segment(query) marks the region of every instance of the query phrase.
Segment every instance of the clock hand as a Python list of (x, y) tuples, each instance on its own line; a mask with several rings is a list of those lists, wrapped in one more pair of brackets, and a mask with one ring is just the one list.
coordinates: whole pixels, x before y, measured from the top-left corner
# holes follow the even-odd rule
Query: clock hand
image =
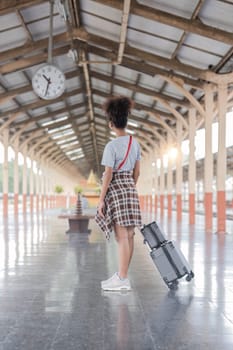
[(46, 96), (48, 91), (49, 85), (51, 84), (51, 80), (49, 78), (48, 80), (47, 87), (46, 88), (44, 96)]
[(50, 80), (50, 78), (47, 78), (43, 73), (43, 76), (46, 80), (47, 81), (49, 82)]

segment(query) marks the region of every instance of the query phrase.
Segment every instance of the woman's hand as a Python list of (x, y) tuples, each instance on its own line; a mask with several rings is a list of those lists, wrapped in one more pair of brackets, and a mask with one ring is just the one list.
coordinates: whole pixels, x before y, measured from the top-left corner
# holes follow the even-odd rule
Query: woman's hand
[(104, 217), (105, 204), (104, 201), (100, 201), (98, 205), (98, 213), (103, 219)]

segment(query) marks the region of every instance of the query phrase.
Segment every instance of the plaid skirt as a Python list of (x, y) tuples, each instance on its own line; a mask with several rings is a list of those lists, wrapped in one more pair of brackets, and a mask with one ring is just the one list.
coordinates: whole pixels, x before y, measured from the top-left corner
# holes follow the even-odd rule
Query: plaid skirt
[(105, 197), (105, 211), (104, 213), (105, 217), (103, 218), (99, 216), (98, 211), (95, 217), (96, 222), (104, 233), (107, 239), (110, 239), (110, 234), (114, 227), (114, 223), (124, 227), (129, 226), (134, 226), (134, 227), (142, 225), (140, 208), (138, 196), (134, 181), (131, 172), (115, 172), (112, 179)]

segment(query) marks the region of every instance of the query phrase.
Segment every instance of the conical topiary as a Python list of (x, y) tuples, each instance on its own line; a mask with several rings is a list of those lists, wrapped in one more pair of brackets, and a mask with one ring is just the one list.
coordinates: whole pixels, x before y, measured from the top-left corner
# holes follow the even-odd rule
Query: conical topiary
[(78, 215), (82, 215), (82, 206), (81, 195), (79, 192), (77, 196), (76, 210), (75, 214)]

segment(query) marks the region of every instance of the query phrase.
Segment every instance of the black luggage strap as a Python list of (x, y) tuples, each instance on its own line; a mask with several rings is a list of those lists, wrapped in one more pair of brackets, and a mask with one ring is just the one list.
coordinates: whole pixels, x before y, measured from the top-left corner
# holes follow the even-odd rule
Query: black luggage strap
[(175, 272), (179, 278), (182, 277), (182, 276), (179, 271), (171, 257), (167, 249), (165, 244), (160, 247), (164, 250), (165, 255), (167, 256), (168, 260), (173, 268)]

